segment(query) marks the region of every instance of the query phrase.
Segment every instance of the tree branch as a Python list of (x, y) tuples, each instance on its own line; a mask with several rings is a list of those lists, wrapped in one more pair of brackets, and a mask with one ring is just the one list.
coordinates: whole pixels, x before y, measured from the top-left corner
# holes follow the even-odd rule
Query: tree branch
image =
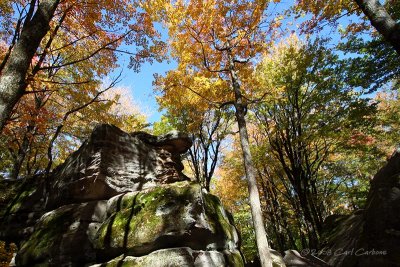
[(378, 0), (355, 0), (355, 1), (359, 7), (368, 18), (375, 29), (383, 36), (385, 40), (391, 44), (400, 57), (400, 24), (396, 22), (394, 18), (388, 13), (384, 6), (382, 6)]

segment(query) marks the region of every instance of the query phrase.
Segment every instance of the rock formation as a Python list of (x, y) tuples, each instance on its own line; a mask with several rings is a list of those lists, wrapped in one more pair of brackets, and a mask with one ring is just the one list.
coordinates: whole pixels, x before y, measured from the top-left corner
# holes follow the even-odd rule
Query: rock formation
[(218, 198), (202, 190), (199, 184), (191, 180), (182, 173), (183, 167), (179, 156), (191, 146), (190, 139), (177, 133), (172, 133), (158, 138), (142, 132), (129, 134), (111, 125), (101, 125), (96, 127), (89, 139), (48, 177), (40, 175), (25, 180), (16, 186), (14, 199), (0, 211), (0, 240), (19, 243), (20, 247), (15, 259), (16, 266), (192, 266), (244, 266), (239, 247), (239, 238), (231, 216), (223, 208)]
[(325, 241), (320, 252), (320, 257), (325, 260), (330, 266), (341, 267), (353, 266), (358, 267), (369, 267), (382, 266), (393, 267), (400, 266), (400, 157), (400, 153), (396, 152), (389, 160), (385, 166), (379, 170), (372, 180), (366, 206), (364, 210), (360, 210), (349, 216), (332, 216), (327, 218), (325, 234), (324, 233)]
[[(41, 174), (18, 181), (2, 181), (0, 188), (7, 189), (0, 200), (0, 240), (18, 243), (19, 249), (14, 261), (17, 266), (159, 266), (202, 266), (206, 267), (221, 266), (244, 266), (239, 247), (239, 237), (230, 214), (224, 210), (218, 198), (204, 191), (199, 184), (191, 180), (182, 173), (183, 167), (179, 156), (191, 146), (191, 139), (178, 133), (172, 133), (159, 137), (140, 132), (129, 134), (111, 125), (99, 125), (94, 130), (90, 138), (47, 177)], [(342, 267), (353, 266), (357, 267), (400, 266), (400, 173), (400, 155), (398, 151), (373, 178), (365, 209), (348, 216), (331, 216), (326, 221), (326, 231), (323, 237), (322, 248), (317, 256), (327, 262), (329, 266)], [(325, 262), (313, 257), (305, 257), (294, 251), (287, 251), (285, 261), (287, 266), (326, 266)], [(277, 252), (273, 254), (274, 266), (286, 266)]]

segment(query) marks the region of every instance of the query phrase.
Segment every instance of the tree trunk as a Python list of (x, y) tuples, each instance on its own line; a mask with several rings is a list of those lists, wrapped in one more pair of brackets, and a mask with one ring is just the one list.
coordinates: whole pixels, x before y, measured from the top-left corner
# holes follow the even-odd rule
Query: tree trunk
[(249, 195), (249, 200), (255, 233), (257, 246), (261, 264), (262, 267), (272, 267), (272, 259), (268, 243), (261, 207), (261, 203), (257, 185), (254, 166), (250, 149), (247, 127), (245, 118), (247, 105), (243, 101), (243, 97), (233, 61), (233, 57), (229, 53), (230, 65), (230, 74), (232, 85), (235, 95), (235, 100), (234, 105), (236, 110), (235, 114), (239, 130), (239, 135), (242, 151), (245, 171), (247, 180)]
[(387, 11), (380, 3), (378, 0), (355, 0), (355, 1), (359, 7), (368, 18), (375, 29), (383, 36), (385, 40), (391, 44), (397, 52), (400, 57), (400, 24), (396, 22)]
[[(261, 182), (262, 192), (263, 190), (265, 204), (271, 208), (268, 212), (268, 209), (266, 213), (267, 215), (269, 211), (270, 220), (275, 235), (277, 250), (283, 251), (287, 248), (285, 239), (283, 235), (280, 230), (281, 222), (281, 217), (279, 211), (279, 204), (275, 192), (273, 192), (272, 186), (270, 181), (265, 182), (261, 173), (257, 168), (258, 176)], [(270, 240), (273, 245), (273, 240), (270, 239)]]
[(7, 120), (11, 115), (13, 108), (18, 101), (24, 94), (27, 86), (26, 79), (27, 73), (31, 62), (39, 46), (41, 41), (50, 28), (49, 24), (59, 3), (59, 0), (42, 0), (39, 5), (34, 15), (30, 21), (25, 21), (21, 33), (20, 38), (14, 47), (4, 67), (0, 76), (0, 131), (2, 130)]
[(252, 157), (251, 155), (249, 141), (246, 123), (245, 118), (245, 110), (241, 104), (236, 104), (236, 117), (238, 125), (239, 131), (240, 141), (242, 149), (245, 171), (247, 179), (248, 188), (249, 194), (249, 199), (255, 232), (257, 245), (261, 264), (262, 267), (272, 267), (272, 259), (269, 251), (269, 247), (267, 239), (261, 207), (259, 194), (254, 170)]

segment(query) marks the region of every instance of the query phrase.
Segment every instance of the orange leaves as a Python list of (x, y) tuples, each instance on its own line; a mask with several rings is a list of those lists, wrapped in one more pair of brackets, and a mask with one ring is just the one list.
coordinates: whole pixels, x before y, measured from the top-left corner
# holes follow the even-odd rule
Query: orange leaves
[(348, 143), (348, 145), (353, 146), (357, 146), (361, 145), (370, 146), (374, 144), (375, 143), (375, 139), (371, 135), (367, 135), (359, 131), (353, 131), (353, 132)]
[(196, 55), (201, 57), (192, 57), (192, 60), (198, 61), (198, 65), (204, 64), (204, 55), (209, 61), (209, 65), (220, 65), (224, 59), (217, 54), (222, 54), (222, 50), (229, 48), (232, 49), (237, 56), (246, 57), (251, 54), (249, 50), (251, 45), (257, 45), (266, 36), (259, 30), (257, 37), (254, 33), (255, 29), (261, 21), (261, 15), (263, 10), (263, 6), (259, 6), (247, 1), (210, 1), (191, 1), (185, 5), (181, 3), (172, 6), (173, 10), (167, 14), (164, 19), (169, 27), (169, 32), (171, 40), (172, 51), (179, 61), (187, 62), (182, 56), (182, 50), (185, 50), (187, 57)]
[[(12, 259), (14, 255), (18, 250), (16, 244), (12, 243), (8, 246), (6, 246), (6, 242), (5, 242), (1, 240), (0, 243), (0, 267), (7, 267)], [(9, 189), (8, 187), (7, 190)]]
[(211, 193), (218, 195), (221, 199), (225, 207), (229, 208), (230, 212), (234, 212), (238, 211), (247, 198), (247, 188), (246, 181), (244, 178), (244, 173), (242, 160), (240, 156), (232, 150), (232, 152), (228, 152), (224, 158), (220, 168), (217, 170), (216, 174), (218, 178), (214, 180), (214, 188)]
[[(326, 25), (326, 22), (334, 22), (343, 16), (350, 16), (354, 14), (359, 14), (360, 11), (355, 2), (351, 0), (331, 0), (327, 1), (303, 0), (297, 0), (294, 9), (296, 13), (300, 16), (304, 16), (307, 14), (311, 14), (313, 18), (305, 20), (302, 24), (302, 28), (304, 32), (308, 33), (312, 32), (316, 30), (320, 30), (321, 25)], [(353, 32), (354, 33), (359, 32), (367, 28), (362, 20), (355, 23), (350, 23), (350, 25), (346, 26), (346, 32), (344, 33)]]
[[(124, 106), (116, 98), (106, 99), (102, 95), (105, 88), (101, 86), (101, 81), (116, 67), (120, 45), (125, 44), (124, 50), (132, 56), (132, 66), (136, 67), (147, 60), (161, 60), (165, 52), (165, 45), (159, 40), (160, 34), (155, 30), (151, 16), (141, 9), (139, 1), (125, 0), (105, 0), (93, 1), (65, 0), (60, 2), (54, 16), (51, 21), (49, 33), (43, 38), (29, 69), (26, 81), (28, 85), (27, 94), (22, 98), (14, 112), (13, 120), (7, 125), (5, 132), (14, 145), (12, 154), (19, 153), (18, 146), (29, 137), (29, 148), (23, 153), (33, 153), (33, 162), (27, 157), (28, 165), (40, 158), (45, 162), (47, 155), (46, 149), (49, 145), (49, 139), (56, 134), (56, 129), (62, 129), (53, 149), (55, 159), (70, 147), (78, 138), (84, 138), (88, 131), (96, 122), (113, 123), (131, 130), (145, 127), (145, 118), (125, 106), (123, 112), (115, 106)], [(28, 10), (35, 10), (39, 1), (14, 0), (10, 1), (0, 1), (0, 33), (2, 37), (0, 43), (0, 61), (4, 58), (9, 47), (13, 45), (12, 41), (13, 37), (19, 38), (21, 29), (16, 27), (18, 19), (23, 24), (28, 15)]]
[[(201, 111), (217, 107), (223, 103), (234, 100), (234, 94), (232, 89), (231, 70), (231, 60), (234, 59), (233, 67), (241, 83), (244, 95), (250, 99), (256, 96), (253, 75), (254, 68), (252, 60), (266, 49), (266, 34), (260, 27), (263, 20), (263, 13), (269, 1), (249, 1), (239, 0), (229, 1), (203, 0), (201, 1), (175, 1), (168, 4), (160, 5), (159, 1), (149, 1), (154, 4), (153, 10), (168, 28), (170, 39), (171, 56), (179, 63), (177, 69), (169, 72), (163, 77), (158, 79), (156, 88), (161, 94), (158, 100), (162, 107), (177, 111), (188, 106), (192, 109)], [(150, 2), (146, 8), (150, 9)]]

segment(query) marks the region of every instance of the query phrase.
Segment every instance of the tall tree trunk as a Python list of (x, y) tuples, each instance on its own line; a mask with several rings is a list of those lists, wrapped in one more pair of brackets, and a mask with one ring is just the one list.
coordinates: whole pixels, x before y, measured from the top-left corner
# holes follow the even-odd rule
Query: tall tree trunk
[(400, 57), (400, 23), (397, 23), (395, 19), (388, 13), (384, 6), (380, 4), (379, 0), (355, 0), (355, 1), (359, 7), (368, 18), (375, 29), (383, 36), (386, 41), (390, 43), (397, 52)]
[(240, 141), (242, 149), (245, 171), (247, 179), (248, 188), (249, 194), (249, 199), (255, 232), (257, 245), (261, 264), (262, 267), (272, 267), (272, 259), (270, 254), (269, 247), (264, 224), (264, 220), (262, 214), (259, 192), (258, 191), (253, 162), (251, 154), (247, 129), (245, 117), (245, 110), (239, 99), (239, 103), (236, 103), (236, 117), (238, 125)]
[(230, 60), (230, 74), (232, 85), (235, 95), (235, 101), (234, 105), (236, 110), (235, 114), (239, 130), (239, 135), (242, 151), (245, 171), (246, 175), (249, 194), (249, 200), (255, 233), (257, 246), (261, 264), (262, 267), (272, 267), (272, 259), (268, 243), (261, 207), (261, 203), (257, 185), (254, 166), (250, 149), (247, 127), (245, 118), (247, 106), (244, 101), (233, 61), (233, 57), (229, 54)]
[(27, 86), (26, 79), (27, 73), (31, 62), (39, 46), (41, 41), (50, 28), (49, 24), (59, 3), (59, 0), (42, 0), (39, 5), (32, 19), (28, 17), (23, 26), (20, 37), (9, 56), (0, 75), (0, 131), (2, 130), (7, 120), (11, 115), (13, 108), (18, 101), (24, 94)]
[(301, 192), (297, 195), (299, 196), (299, 200), (304, 216), (307, 226), (308, 237), (309, 241), (309, 248), (316, 249), (317, 247), (319, 237), (318, 232), (316, 225), (315, 218), (312, 216), (309, 205), (309, 200), (306, 196), (306, 192)]

